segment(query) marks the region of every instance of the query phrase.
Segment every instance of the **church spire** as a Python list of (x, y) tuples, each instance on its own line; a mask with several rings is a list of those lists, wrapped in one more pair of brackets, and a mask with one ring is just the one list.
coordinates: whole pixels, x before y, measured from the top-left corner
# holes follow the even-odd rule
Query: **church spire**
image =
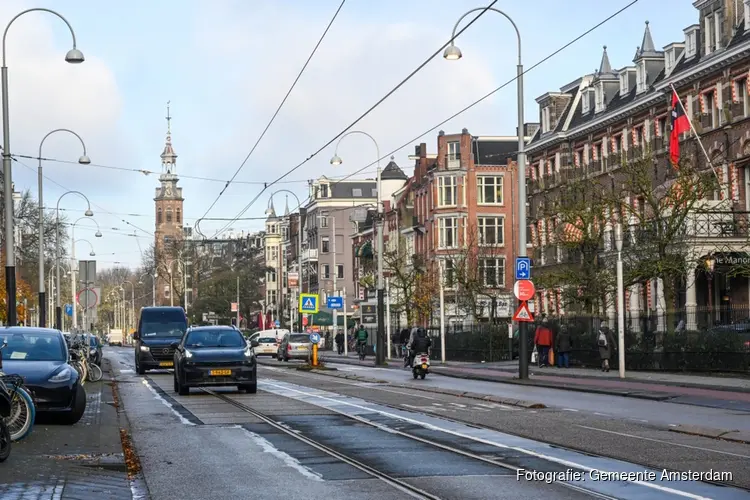
[(603, 48), (603, 53), (601, 61), (599, 70), (599, 74), (607, 74), (612, 73), (611, 65), (608, 57), (606, 44)]
[(284, 216), (287, 217), (291, 214), (290, 213), (288, 201), (288, 194), (285, 198), (285, 209)]
[(170, 105), (171, 101), (167, 101), (167, 114), (166, 118), (167, 122), (167, 132), (164, 150), (161, 155), (162, 163), (162, 173), (171, 174), (176, 174), (176, 162), (177, 156), (172, 145), (171, 130), (171, 120)]

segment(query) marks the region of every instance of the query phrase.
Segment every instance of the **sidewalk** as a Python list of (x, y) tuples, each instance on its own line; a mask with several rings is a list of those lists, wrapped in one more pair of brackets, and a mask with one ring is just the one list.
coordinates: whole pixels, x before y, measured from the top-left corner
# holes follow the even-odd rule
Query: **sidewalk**
[(105, 376), (101, 382), (84, 384), (87, 394), (87, 407), (82, 419), (74, 426), (58, 425), (52, 420), (38, 418), (30, 435), (22, 441), (13, 443), (10, 458), (0, 466), (0, 498), (7, 499), (25, 498), (44, 499), (73, 499), (90, 498), (119, 500), (144, 497), (134, 494), (139, 488), (129, 479), (121, 439), (119, 419), (114, 403), (115, 399), (109, 381), (107, 360), (104, 364)]
[[(564, 369), (555, 367), (541, 368), (529, 366), (529, 380), (518, 380), (518, 362), (474, 363), (448, 362), (443, 366), (437, 361), (433, 361), (432, 373), (458, 378), (527, 385), (584, 392), (598, 393), (654, 400), (674, 400), (678, 397), (683, 403), (711, 406), (710, 401), (721, 400), (741, 410), (750, 411), (750, 378), (631, 371), (626, 373), (626, 380), (620, 379), (616, 371), (605, 373), (597, 370), (577, 368)], [(372, 359), (361, 362), (353, 356), (346, 357), (327, 353), (323, 355), (324, 361), (369, 366), (373, 365)], [(401, 360), (392, 360), (388, 368), (401, 369)]]

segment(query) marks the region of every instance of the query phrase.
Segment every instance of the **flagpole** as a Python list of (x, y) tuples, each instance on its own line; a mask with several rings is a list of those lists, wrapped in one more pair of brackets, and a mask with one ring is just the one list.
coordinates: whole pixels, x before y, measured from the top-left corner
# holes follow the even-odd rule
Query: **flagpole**
[(701, 137), (696, 130), (688, 113), (684, 106), (680, 96), (677, 92), (673, 84), (671, 82), (670, 87), (678, 99), (679, 104), (682, 108), (683, 112), (687, 119), (690, 126), (691, 130), (695, 135), (700, 147), (702, 151), (705, 156), (708, 163), (716, 177), (720, 185), (724, 184), (723, 183), (716, 170), (701, 140)]

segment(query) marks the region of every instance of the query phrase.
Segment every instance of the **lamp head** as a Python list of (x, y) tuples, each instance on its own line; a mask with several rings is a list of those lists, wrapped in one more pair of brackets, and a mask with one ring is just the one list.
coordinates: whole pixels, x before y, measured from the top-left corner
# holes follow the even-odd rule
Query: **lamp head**
[(78, 162), (83, 165), (89, 165), (91, 162), (90, 158), (88, 156), (84, 154), (85, 155), (80, 156)]
[(94, 256), (96, 255), (94, 251), (91, 251), (89, 255), (93, 257)]
[(84, 214), (87, 217), (91, 217), (95, 214), (93, 212), (90, 208), (86, 210)]
[(96, 234), (95, 232), (95, 237), (102, 237), (102, 235), (101, 231), (97, 230)]
[(139, 285), (143, 285), (144, 284), (142, 280), (139, 280), (138, 283)]
[(462, 53), (460, 49), (455, 45), (451, 44), (445, 50), (443, 56), (446, 60), (455, 61), (453, 60), (458, 60), (462, 58)]
[(337, 155), (335, 155), (331, 158), (330, 163), (331, 164), (335, 166), (341, 165), (343, 162), (343, 160)]
[(85, 57), (81, 51), (75, 48), (73, 48), (67, 52), (65, 57), (65, 61), (72, 64), (79, 64), (85, 61)]

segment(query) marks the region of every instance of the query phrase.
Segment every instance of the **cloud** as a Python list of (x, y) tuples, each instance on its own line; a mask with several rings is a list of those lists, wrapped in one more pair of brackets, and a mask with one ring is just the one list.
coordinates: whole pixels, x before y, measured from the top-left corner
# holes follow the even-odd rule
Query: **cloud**
[[(19, 17), (9, 29), (7, 40), (7, 64), (9, 68), (9, 101), (11, 153), (37, 156), (40, 142), (47, 133), (56, 128), (67, 128), (78, 132), (85, 142), (92, 161), (104, 163), (104, 157), (110, 158), (125, 154), (117, 124), (123, 104), (114, 74), (102, 60), (97, 57), (85, 40), (78, 40), (78, 47), (87, 58), (83, 64), (76, 65), (65, 63), (64, 58), (72, 43), (68, 29), (62, 21), (53, 15), (42, 12), (31, 12)], [(90, 193), (106, 182), (108, 172), (102, 170), (46, 162), (46, 172), (70, 188), (81, 189)], [(44, 142), (43, 157), (76, 161), (82, 153), (81, 146), (75, 137), (65, 133), (55, 133)], [(0, 4), (0, 25), (3, 29), (14, 15), (32, 6), (25, 2), (7, 0)], [(51, 183), (46, 183), (46, 205), (54, 205), (63, 189)], [(14, 179), (23, 180), (35, 179), (37, 174), (16, 163), (14, 167)], [(21, 160), (36, 171), (36, 160)], [(75, 19), (69, 19), (75, 30)], [(35, 181), (24, 184), (36, 186)], [(37, 196), (35, 187), (31, 191)]]
[[(437, 30), (434, 25), (394, 12), (392, 19), (408, 19), (400, 22), (381, 21), (367, 10), (375, 7), (346, 5), (259, 148), (237, 179), (270, 181), (308, 156), (379, 99), (450, 37), (451, 23)], [(228, 133), (199, 153), (197, 165), (214, 164), (218, 176), (229, 177), (239, 165), (283, 97), (329, 20), (338, 2), (313, 10), (290, 8), (264, 2), (253, 2), (252, 10), (238, 3), (213, 5), (195, 13), (201, 22), (196, 24), (195, 47), (198, 60), (206, 60), (211, 53), (215, 69), (225, 68), (221, 76), (224, 93), (238, 97), (228, 102), (215, 101), (215, 118), (231, 125)], [(377, 139), (383, 155), (495, 87), (498, 80), (490, 69), (497, 65), (479, 57), (467, 58), (457, 63), (449, 63), (439, 56), (354, 128), (366, 131)], [(342, 143), (340, 153), (346, 163), (336, 171), (328, 162), (334, 150), (332, 145), (289, 178), (296, 179), (350, 173), (375, 160), (375, 151), (369, 140), (352, 136)], [(248, 192), (245, 202), (259, 189), (237, 186), (231, 188), (211, 213), (230, 215), (243, 206), (232, 194)], [(472, 133), (488, 133), (495, 118), (486, 108), (472, 119)], [(398, 163), (409, 172), (407, 155), (413, 151), (409, 146), (397, 156)], [(266, 194), (247, 215), (261, 213), (267, 202)], [(423, 139), (431, 149), (435, 149), (436, 131)], [(207, 207), (220, 188), (216, 187), (210, 199), (189, 201)], [(463, 116), (458, 123), (446, 125), (446, 131), (461, 131)], [(306, 194), (306, 185), (299, 185), (296, 192)]]

